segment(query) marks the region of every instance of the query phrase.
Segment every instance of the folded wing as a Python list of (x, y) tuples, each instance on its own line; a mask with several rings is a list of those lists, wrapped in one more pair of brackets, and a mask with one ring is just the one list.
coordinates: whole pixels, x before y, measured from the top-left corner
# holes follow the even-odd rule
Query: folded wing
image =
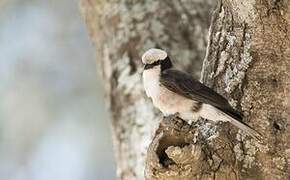
[(166, 87), (166, 88), (187, 98), (204, 103), (209, 104), (221, 110), (230, 116), (240, 121), (242, 121), (243, 117), (241, 113), (233, 109), (225, 98), (210, 88), (201, 83), (197, 80), (196, 80), (190, 75), (186, 73), (177, 70), (169, 69), (162, 72), (160, 79), (161, 84)]

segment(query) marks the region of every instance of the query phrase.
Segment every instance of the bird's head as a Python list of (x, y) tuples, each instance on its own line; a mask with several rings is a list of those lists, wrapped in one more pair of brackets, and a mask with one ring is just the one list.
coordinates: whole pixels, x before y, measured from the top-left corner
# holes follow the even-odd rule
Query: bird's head
[(172, 67), (172, 63), (167, 54), (164, 50), (152, 48), (152, 49), (147, 50), (142, 56), (142, 62), (145, 66), (144, 65), (144, 70), (146, 70), (157, 67), (161, 68), (161, 71)]

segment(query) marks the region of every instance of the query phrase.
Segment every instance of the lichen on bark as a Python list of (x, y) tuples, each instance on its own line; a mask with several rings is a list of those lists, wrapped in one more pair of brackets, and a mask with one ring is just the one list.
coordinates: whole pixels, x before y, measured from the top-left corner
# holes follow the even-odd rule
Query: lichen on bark
[[(173, 1), (95, 0), (82, 0), (82, 12), (87, 23), (90, 34), (96, 47), (97, 59), (103, 76), (112, 117), (113, 130), (119, 179), (143, 179), (144, 160), (147, 155), (145, 176), (150, 179), (290, 179), (290, 145), (288, 140), (290, 136), (289, 124), (290, 120), (290, 43), (290, 14), (288, 1), (268, 1), (254, 0), (246, 1), (232, 0), (221, 0), (216, 10), (213, 14), (206, 55), (203, 65), (201, 81), (227, 98), (234, 107), (244, 113), (246, 122), (252, 126), (264, 136), (263, 142), (257, 142), (227, 123), (216, 124), (200, 122), (191, 126), (179, 119), (168, 121), (164, 119), (159, 123), (158, 113), (144, 96), (140, 75), (142, 71), (140, 56), (147, 49), (153, 47), (159, 47), (167, 50), (177, 67), (192, 73), (196, 76), (199, 70), (197, 61), (205, 55), (207, 19), (212, 1), (186, 0)], [(158, 124), (159, 126), (152, 141), (152, 134)], [(192, 161), (185, 162), (186, 157)], [(147, 152), (147, 146), (151, 142)]]
[[(290, 179), (289, 158), (289, 140), (290, 132), (288, 127), (290, 120), (289, 104), (290, 98), (289, 90), (290, 86), (290, 43), (289, 39), (290, 15), (284, 10), (289, 8), (290, 4), (283, 1), (271, 2), (273, 1), (249, 1), (245, 2), (221, 0), (217, 9), (213, 15), (206, 58), (204, 62), (201, 80), (227, 98), (233, 106), (243, 112), (245, 116), (244, 120), (263, 135), (263, 141), (259, 142), (247, 136), (243, 132), (239, 131), (228, 124), (218, 124), (217, 135), (210, 139), (198, 136), (194, 142), (179, 148), (184, 149), (192, 145), (200, 146), (203, 160), (192, 161), (192, 164), (205, 163), (201, 168), (191, 169), (191, 174), (194, 179)], [(178, 167), (182, 167), (182, 163), (175, 161)], [(156, 178), (153, 173), (148, 179)], [(165, 152), (174, 147), (169, 146)], [(191, 127), (198, 132), (197, 128)]]
[(205, 49), (210, 16), (210, 11), (214, 5), (214, 1), (208, 0), (204, 1), (198, 0), (160, 1), (148, 0), (81, 0), (81, 10), (87, 25), (91, 37), (96, 48), (97, 62), (103, 79), (106, 92), (106, 98), (109, 103), (109, 108), (112, 113), (112, 125), (117, 167), (117, 175), (118, 179), (144, 179), (144, 175), (145, 159), (148, 146), (157, 127), (161, 116), (159, 112), (153, 108), (152, 104), (149, 99), (145, 97), (141, 79), (142, 66), (141, 61), (141, 56), (148, 48), (157, 47), (167, 50), (172, 58), (179, 68), (192, 72), (198, 77), (203, 57), (205, 53)]

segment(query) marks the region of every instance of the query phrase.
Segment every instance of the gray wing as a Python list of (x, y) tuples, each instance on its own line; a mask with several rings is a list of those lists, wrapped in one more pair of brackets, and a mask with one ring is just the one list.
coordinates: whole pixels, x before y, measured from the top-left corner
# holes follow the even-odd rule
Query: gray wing
[(242, 121), (243, 118), (241, 113), (233, 109), (225, 98), (210, 88), (201, 83), (197, 80), (196, 80), (190, 75), (186, 73), (179, 71), (171, 69), (169, 69), (162, 72), (161, 75), (160, 79), (160, 83), (168, 89), (187, 98), (214, 106), (219, 109), (226, 113), (232, 117), (240, 121)]

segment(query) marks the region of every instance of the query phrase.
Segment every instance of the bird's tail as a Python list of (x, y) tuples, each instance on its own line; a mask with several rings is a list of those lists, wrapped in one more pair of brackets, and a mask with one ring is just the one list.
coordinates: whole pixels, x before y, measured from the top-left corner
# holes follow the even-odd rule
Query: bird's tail
[(202, 109), (200, 113), (201, 117), (212, 120), (218, 121), (229, 122), (240, 129), (247, 134), (251, 136), (260, 141), (262, 140), (262, 135), (244, 122), (243, 123), (243, 118), (242, 114), (235, 110), (231, 108), (223, 109), (219, 108), (206, 104), (204, 104)]
[(237, 120), (231, 117), (229, 117), (230, 121), (229, 122), (240, 129), (247, 134), (257, 139), (257, 140), (261, 140), (262, 139), (262, 135), (251, 127), (245, 123)]

